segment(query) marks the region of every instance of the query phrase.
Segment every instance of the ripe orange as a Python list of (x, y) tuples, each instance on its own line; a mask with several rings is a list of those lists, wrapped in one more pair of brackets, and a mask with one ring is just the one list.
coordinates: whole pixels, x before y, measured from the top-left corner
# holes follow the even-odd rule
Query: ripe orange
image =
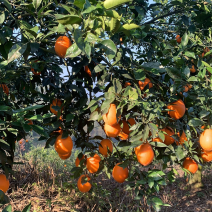
[(189, 90), (193, 87), (191, 84), (186, 85), (188, 86)]
[(184, 130), (181, 136), (180, 135), (179, 131), (177, 134), (180, 138), (179, 137), (179, 142), (176, 142), (177, 145), (183, 145), (184, 142), (187, 141), (187, 138), (185, 133)]
[(1, 86), (4, 92), (8, 97), (9, 94), (9, 87), (8, 89), (7, 85), (3, 84), (0, 84), (0, 88)]
[(91, 184), (88, 182), (87, 182), (84, 184), (82, 184), (82, 179), (86, 177), (87, 177), (87, 180), (90, 181), (90, 177), (87, 175), (81, 175), (79, 179), (78, 180), (77, 185), (79, 190), (84, 193), (89, 191), (91, 188)]
[[(35, 69), (31, 67), (31, 70), (33, 74), (37, 76), (41, 74), (41, 72), (38, 72), (34, 70)], [(38, 60), (33, 61), (36, 63)]]
[(25, 141), (28, 142), (28, 140)]
[(118, 183), (123, 183), (128, 176), (128, 170), (127, 168), (123, 169), (122, 167), (118, 166), (120, 163), (118, 163), (118, 164), (117, 163), (113, 169), (112, 174), (112, 175), (115, 181), (120, 182)]
[(168, 111), (168, 113), (171, 118), (178, 119), (182, 118), (184, 115), (186, 110), (185, 105), (183, 101), (179, 99), (179, 100), (176, 101), (167, 106), (167, 109), (169, 109), (173, 111)]
[(118, 135), (119, 136), (121, 140), (127, 140), (129, 136), (129, 135), (121, 131)]
[(70, 40), (67, 36), (61, 36), (56, 40), (55, 47), (55, 51), (58, 56), (62, 58), (64, 58), (66, 54), (67, 49), (68, 49), (72, 44)]
[(10, 183), (9, 182), (9, 181), (4, 174), (0, 174), (0, 190), (2, 190), (5, 194), (6, 192), (9, 188)]
[(92, 75), (90, 70), (88, 66), (85, 66), (84, 69), (87, 74), (91, 77)]
[(99, 144), (99, 151), (103, 156), (107, 157), (108, 155), (108, 148), (112, 154), (113, 150), (113, 145), (111, 141), (111, 140), (108, 139), (104, 139), (100, 142), (101, 146)]
[(20, 141), (19, 144), (22, 144), (22, 141)]
[(91, 157), (87, 158), (86, 166), (88, 171), (91, 173), (94, 173), (98, 171), (99, 167), (99, 163), (101, 160), (101, 159), (98, 154), (95, 154), (94, 157)]
[(149, 89), (153, 87), (153, 82), (152, 84), (149, 78), (146, 78), (144, 82), (140, 81), (138, 83), (141, 90), (145, 90), (143, 89), (148, 85), (149, 85)]
[(122, 132), (126, 133), (124, 134), (129, 134), (130, 133), (129, 128), (130, 130), (129, 126), (126, 121), (122, 120), (121, 123), (123, 123), (122, 127), (123, 125), (122, 130)]
[[(160, 130), (166, 132), (167, 134), (168, 135), (164, 134), (165, 137), (164, 142), (167, 146), (168, 145), (169, 145), (173, 143), (174, 143), (175, 140), (170, 136), (174, 135), (174, 131), (170, 128), (166, 127), (167, 128)], [(155, 138), (152, 140), (155, 142), (163, 142), (159, 137)]]
[(154, 152), (150, 144), (146, 143), (142, 144), (137, 148), (135, 152), (136, 152), (136, 157), (137, 155), (138, 162), (144, 166), (150, 165), (149, 164), (153, 161), (154, 157)]
[(62, 138), (62, 135), (59, 135), (57, 138), (54, 146), (57, 153), (61, 155), (65, 155), (70, 154), (70, 153), (72, 150), (73, 146), (73, 142), (70, 136), (69, 136), (66, 138)]
[(197, 72), (196, 71), (195, 66), (193, 64), (191, 69), (190, 67), (190, 72), (193, 73)]
[(208, 129), (204, 130), (200, 136), (199, 142), (202, 148), (206, 151), (212, 151), (212, 129)]
[(66, 164), (63, 166), (66, 167)]
[(76, 167), (78, 167), (82, 159), (83, 160), (85, 158), (84, 154), (80, 160), (77, 156), (75, 163)]
[(121, 130), (121, 128), (119, 124), (118, 123), (115, 125), (111, 126), (107, 124), (104, 125), (104, 130), (107, 136), (112, 137), (117, 137), (119, 134)]
[[(62, 101), (58, 99), (54, 99), (51, 105), (50, 106), (50, 110), (53, 114), (57, 115), (58, 113), (58, 111), (57, 111), (51, 107), (53, 106), (57, 106), (61, 107), (62, 103)], [(62, 107), (61, 112), (63, 109)]]
[(188, 92), (189, 89), (187, 85), (185, 86), (184, 87), (183, 93), (184, 92)]
[(132, 84), (129, 82), (125, 82), (124, 87), (130, 86)]
[(112, 126), (117, 124), (117, 120), (116, 115), (117, 111), (116, 113), (116, 105), (114, 104), (110, 104), (110, 105), (109, 109), (107, 113), (103, 115), (103, 119), (105, 123), (106, 124)]
[(212, 151), (209, 152), (205, 151), (201, 154), (201, 156), (204, 162), (208, 162), (212, 161)]
[(198, 165), (195, 161), (188, 157), (184, 160), (183, 164), (183, 168), (187, 169), (189, 171), (194, 174), (198, 169)]
[(133, 118), (131, 118), (126, 121), (129, 122), (131, 126), (132, 126), (137, 123), (135, 121)]
[(181, 39), (182, 39), (179, 34), (178, 36), (177, 34), (176, 39), (177, 43), (181, 43)]
[(67, 159), (71, 156), (72, 152), (65, 154), (58, 154), (59, 156), (62, 160), (66, 160)]

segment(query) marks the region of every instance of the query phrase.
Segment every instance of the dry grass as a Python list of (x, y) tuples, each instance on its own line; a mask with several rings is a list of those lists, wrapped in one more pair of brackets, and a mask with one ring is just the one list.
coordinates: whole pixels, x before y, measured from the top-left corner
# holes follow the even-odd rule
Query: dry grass
[[(82, 212), (136, 212), (143, 211), (148, 212), (153, 211), (142, 202), (134, 200), (134, 193), (131, 191), (126, 191), (124, 185), (116, 183), (112, 178), (108, 179), (104, 174), (100, 175), (92, 181), (92, 192), (87, 193), (85, 194), (75, 191), (76, 185), (76, 180), (71, 180), (71, 173), (68, 171), (63, 173), (62, 177), (58, 178), (59, 173), (55, 173), (53, 167), (46, 167), (41, 170), (26, 161), (24, 165), (14, 165), (15, 174), (11, 177), (10, 175), (10, 188), (7, 195), (9, 196), (13, 211), (18, 210), (22, 210), (30, 202), (32, 203), (32, 207), (31, 211), (36, 212), (44, 212), (48, 211), (55, 212), (73, 212), (75, 211)], [(182, 173), (177, 177), (176, 182), (162, 188), (159, 195), (164, 202), (171, 205), (171, 207), (164, 207), (162, 211), (167, 212), (212, 211), (212, 175), (211, 171), (205, 170), (203, 173), (203, 182), (204, 186), (201, 190), (195, 191), (191, 191), (187, 185), (186, 179), (184, 178)], [(4, 207), (0, 207), (1, 210)]]

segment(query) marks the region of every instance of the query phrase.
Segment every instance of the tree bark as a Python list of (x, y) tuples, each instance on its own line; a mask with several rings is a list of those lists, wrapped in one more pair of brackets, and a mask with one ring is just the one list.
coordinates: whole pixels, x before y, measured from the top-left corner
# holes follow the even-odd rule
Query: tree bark
[(189, 175), (188, 178), (188, 186), (189, 186), (191, 190), (195, 191), (201, 189), (203, 187), (202, 178), (202, 166), (199, 165), (198, 168), (197, 172), (193, 175)]

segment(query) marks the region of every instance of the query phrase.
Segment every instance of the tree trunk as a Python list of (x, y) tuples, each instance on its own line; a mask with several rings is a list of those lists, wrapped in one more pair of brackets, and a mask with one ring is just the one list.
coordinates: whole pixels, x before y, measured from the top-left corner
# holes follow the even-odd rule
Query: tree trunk
[(196, 191), (202, 188), (203, 187), (202, 178), (202, 166), (199, 165), (198, 168), (197, 172), (193, 175), (189, 175), (188, 178), (188, 186), (189, 186), (191, 190)]

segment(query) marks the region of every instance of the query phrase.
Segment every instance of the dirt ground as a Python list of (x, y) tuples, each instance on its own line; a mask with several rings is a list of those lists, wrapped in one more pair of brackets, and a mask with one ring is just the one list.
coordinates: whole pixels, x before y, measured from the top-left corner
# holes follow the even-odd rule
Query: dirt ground
[[(95, 191), (88, 194), (83, 194), (75, 191), (76, 184), (71, 181), (61, 184), (56, 183), (53, 185), (45, 180), (45, 183), (42, 179), (47, 179), (46, 176), (41, 176), (32, 169), (28, 167), (26, 173), (16, 173), (16, 177), (10, 178), (10, 188), (7, 194), (9, 196), (13, 211), (18, 210), (22, 210), (30, 201), (32, 205), (31, 211), (36, 212), (81, 212), (116, 212), (120, 211), (125, 212), (137, 212), (142, 211), (147, 212), (154, 211), (145, 207), (141, 207), (133, 198), (133, 194), (125, 190), (124, 184), (121, 185), (115, 182), (112, 178), (110, 180), (100, 175), (98, 179), (98, 184), (94, 183), (93, 184)], [(212, 172), (207, 170), (203, 171), (203, 177), (202, 181), (204, 185), (201, 189), (193, 190), (190, 189), (182, 172), (180, 172), (176, 179), (175, 183), (171, 184), (161, 189), (160, 194), (159, 194), (164, 203), (172, 205), (169, 207), (163, 207), (161, 211), (168, 212), (192, 212), (196, 211), (201, 212), (212, 211)], [(97, 185), (101, 184), (102, 188)], [(4, 207), (0, 207), (1, 210)]]

